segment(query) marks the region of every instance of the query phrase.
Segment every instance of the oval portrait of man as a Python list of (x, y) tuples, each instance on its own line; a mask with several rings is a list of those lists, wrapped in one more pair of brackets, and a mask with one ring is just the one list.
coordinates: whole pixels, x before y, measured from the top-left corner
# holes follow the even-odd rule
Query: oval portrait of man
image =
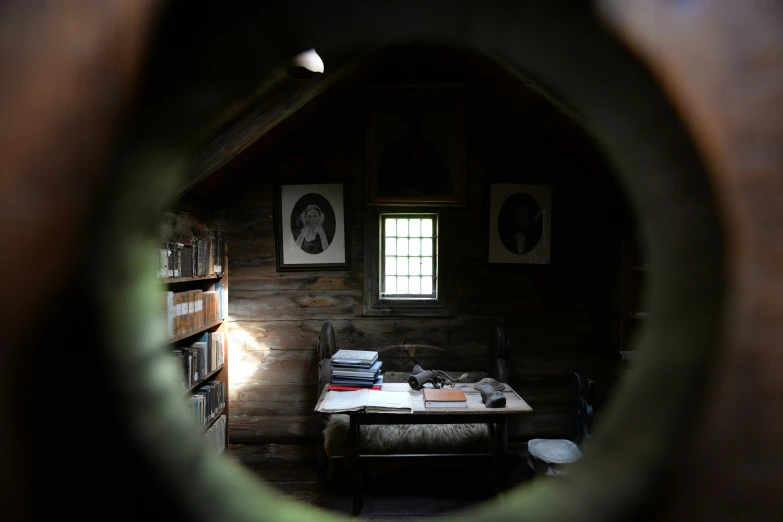
[(296, 243), (304, 252), (314, 255), (322, 253), (328, 249), (334, 238), (336, 227), (336, 220), (334, 210), (326, 198), (316, 193), (309, 193), (304, 195), (294, 204), (290, 218), (291, 232)]
[(501, 240), (506, 249), (515, 254), (526, 254), (535, 248), (541, 239), (543, 228), (543, 215), (541, 209), (533, 197), (525, 193), (516, 193), (506, 199), (500, 209), (498, 217), (498, 232)]

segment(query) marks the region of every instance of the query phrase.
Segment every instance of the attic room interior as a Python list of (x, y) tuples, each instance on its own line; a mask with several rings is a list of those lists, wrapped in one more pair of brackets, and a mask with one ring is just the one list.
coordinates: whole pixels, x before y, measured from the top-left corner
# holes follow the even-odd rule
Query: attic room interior
[(462, 2), (458, 1), (201, 3), (87, 0), (83, 2), (9, 2), (0, 6), (0, 173), (0, 271), (6, 274), (1, 359), (0, 494), (8, 520), (47, 520), (69, 514), (87, 519), (245, 521), (439, 518), (470, 521), (781, 520), (781, 439), (783, 277), (780, 101), (783, 97), (783, 9), (773, 2)]
[[(224, 324), (208, 329), (226, 337), (228, 366), (210, 379), (227, 382), (227, 426), (228, 452), (280, 489), (305, 501), (337, 509), (351, 499), (353, 470), (346, 456), (349, 422), (315, 410), (323, 391), (340, 380), (329, 379), (324, 365), (339, 349), (377, 352), (381, 367), (369, 381), (343, 383), (357, 388), (328, 391), (341, 395), (383, 382), (377, 390), (404, 389), (414, 367), (443, 371), (487, 411), (472, 384), (488, 376), (506, 384), (530, 412), (509, 417), (499, 443), (512, 460), (495, 488), (501, 490), (540, 475), (557, 475), (578, 458), (632, 354), (629, 339), (644, 327), (640, 295), (649, 263), (643, 260), (633, 215), (609, 163), (574, 113), (509, 66), (471, 49), (420, 44), (372, 48), (337, 64), (322, 63), (314, 50), (312, 72), (293, 60), (256, 103), (235, 113), (203, 143), (190, 168), (186, 189), (160, 220), (157, 233), (163, 248), (208, 235), (228, 259), (222, 277), (228, 306)], [(432, 425), (362, 426), (365, 453), (451, 455), (487, 453), (487, 424), (445, 424), (439, 437)], [(388, 494), (420, 496), (421, 487), (391, 488), (415, 470), (415, 463), (391, 476), (371, 460), (364, 471), (373, 492), (384, 491), (380, 498), (366, 500), (370, 515), (430, 515), (456, 509), (494, 492), (474, 486), (427, 500), (430, 512), (390, 506)], [(421, 146), (414, 154), (393, 146), (396, 139), (416, 134), (433, 145), (446, 174), (438, 178), (438, 165)], [(169, 293), (215, 289), (212, 279), (193, 285), (192, 254), (185, 254), (191, 266), (183, 278), (166, 278)], [(307, 212), (317, 202), (323, 235), (309, 239), (318, 249), (307, 251), (300, 240)], [(513, 214), (528, 203), (532, 202), (526, 245), (502, 235), (520, 221)], [(553, 461), (528, 460), (528, 441), (563, 443)], [(457, 456), (447, 463), (458, 471), (486, 473), (481, 459)], [(205, 335), (202, 327), (173, 345), (184, 353)], [(302, 483), (316, 483), (320, 489), (301, 493)], [(438, 463), (419, 462), (420, 474)], [(380, 181), (384, 169), (397, 186)], [(299, 472), (291, 471), (291, 458), (301, 462)]]

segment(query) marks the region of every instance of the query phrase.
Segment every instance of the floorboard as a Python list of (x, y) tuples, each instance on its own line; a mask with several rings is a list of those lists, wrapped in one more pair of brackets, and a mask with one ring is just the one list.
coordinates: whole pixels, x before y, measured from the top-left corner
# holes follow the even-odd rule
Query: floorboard
[[(361, 518), (381, 520), (401, 520), (424, 517), (434, 520), (451, 513), (495, 499), (484, 466), (459, 470), (441, 470), (424, 468), (383, 470), (372, 470), (365, 478), (365, 498)], [(247, 468), (255, 473), (282, 495), (338, 514), (350, 516), (352, 504), (352, 482), (348, 473), (340, 473), (331, 481), (320, 480), (316, 471), (314, 446), (271, 445), (231, 445), (230, 454)], [(512, 448), (509, 456), (509, 479), (504, 489), (508, 489), (531, 479), (525, 456)], [(451, 480), (456, 475), (460, 480)]]

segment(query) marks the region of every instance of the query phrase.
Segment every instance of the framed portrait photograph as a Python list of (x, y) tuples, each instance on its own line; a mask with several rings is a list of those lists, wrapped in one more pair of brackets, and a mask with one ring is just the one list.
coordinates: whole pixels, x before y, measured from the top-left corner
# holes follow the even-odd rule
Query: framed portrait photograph
[(490, 184), (489, 263), (550, 264), (551, 230), (551, 211), (552, 185), (497, 184)]
[(314, 270), (331, 270), (348, 268), (348, 258), (344, 202), (345, 198), (344, 184), (340, 183), (327, 184), (278, 185), (276, 191), (275, 219), (276, 223), (276, 258), (278, 271)]
[(464, 91), (461, 84), (428, 84), (424, 85), (377, 85), (372, 87), (368, 126), (367, 181), (367, 204), (372, 205), (391, 205), (395, 204), (416, 205), (464, 205), (466, 192)]

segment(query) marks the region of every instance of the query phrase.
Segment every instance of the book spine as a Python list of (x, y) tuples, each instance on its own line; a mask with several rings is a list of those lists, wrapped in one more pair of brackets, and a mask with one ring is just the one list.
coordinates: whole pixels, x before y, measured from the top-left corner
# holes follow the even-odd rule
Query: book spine
[(377, 385), (374, 385), (370, 387), (349, 386), (345, 386), (328, 384), (328, 389), (332, 391), (355, 391), (365, 389), (377, 390), (381, 390), (381, 386)]
[(159, 268), (157, 278), (166, 278), (168, 273), (168, 250), (164, 247), (159, 249)]
[(176, 258), (175, 245), (171, 242), (166, 242), (167, 246), (168, 262), (168, 266), (167, 277), (175, 277), (175, 272)]
[(164, 293), (165, 305), (166, 323), (167, 331), (166, 329), (167, 338), (172, 338), (175, 336), (174, 323), (175, 319), (174, 302), (174, 293), (171, 291), (166, 291)]
[(194, 253), (196, 269), (196, 276), (204, 276), (203, 267), (203, 252), (204, 246), (203, 241), (194, 238)]
[(192, 245), (183, 244), (182, 251), (181, 273), (182, 277), (193, 277), (192, 264)]
[(214, 333), (209, 333), (208, 337), (207, 348), (207, 372), (212, 372), (215, 368), (213, 363), (214, 345), (215, 341), (214, 337)]
[(182, 333), (181, 326), (181, 296), (179, 292), (173, 294), (174, 314), (174, 326), (175, 336)]
[(174, 256), (175, 260), (174, 271), (174, 277), (181, 277), (182, 271), (181, 273), (182, 259), (182, 245), (178, 243), (171, 243), (174, 247)]
[(216, 253), (215, 272), (221, 274), (224, 272), (223, 266), (224, 256), (225, 251), (223, 231), (216, 229), (215, 228), (214, 232), (216, 243)]
[(206, 237), (205, 239), (207, 243), (207, 258), (208, 265), (207, 274), (211, 275), (214, 274), (214, 247), (213, 242), (211, 237)]

